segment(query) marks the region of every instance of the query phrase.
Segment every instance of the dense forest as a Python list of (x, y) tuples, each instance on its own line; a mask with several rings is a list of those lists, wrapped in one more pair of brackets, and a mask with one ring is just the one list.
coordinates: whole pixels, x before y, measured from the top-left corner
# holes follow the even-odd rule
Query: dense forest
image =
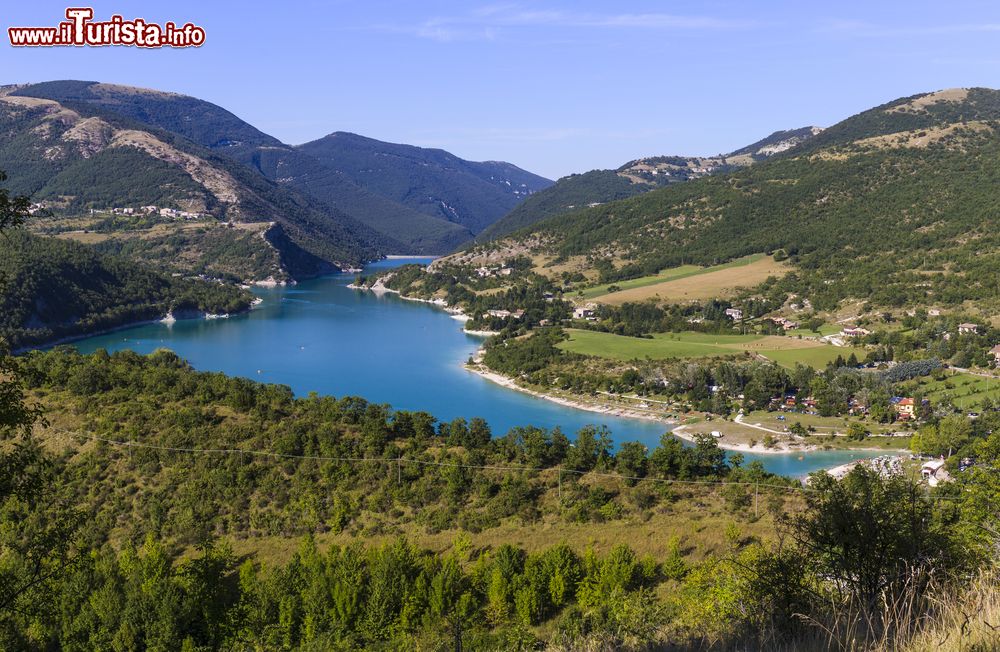
[(133, 322), (163, 317), (169, 311), (182, 312), (232, 313), (248, 309), (253, 298), (250, 293), (232, 286), (170, 277), (124, 259), (100, 254), (85, 246), (70, 241), (33, 236), (23, 232), (11, 231), (0, 236), (0, 334), (13, 348), (49, 342), (55, 339), (117, 327)]

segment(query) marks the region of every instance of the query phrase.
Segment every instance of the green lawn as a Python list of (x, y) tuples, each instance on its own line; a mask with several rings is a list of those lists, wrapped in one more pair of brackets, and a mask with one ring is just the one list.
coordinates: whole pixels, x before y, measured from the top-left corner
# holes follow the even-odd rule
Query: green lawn
[(789, 337), (749, 335), (716, 335), (692, 332), (655, 334), (652, 338), (634, 338), (593, 331), (569, 329), (570, 339), (557, 345), (564, 350), (581, 354), (620, 360), (700, 358), (739, 354), (745, 351), (751, 351), (773, 360), (782, 366), (791, 367), (797, 362), (817, 367), (823, 367), (839, 355), (849, 356), (852, 350)]
[(798, 363), (817, 368), (825, 368), (827, 364), (835, 360), (838, 356), (842, 356), (845, 360), (854, 352), (859, 361), (863, 361), (866, 353), (863, 349), (842, 347), (837, 347), (830, 345), (824, 345), (811, 348), (802, 348), (767, 351), (767, 350), (760, 351), (761, 354), (782, 366), (792, 368)]
[(583, 290), (583, 297), (588, 299), (607, 294), (610, 285), (617, 285), (621, 290), (625, 290), (653, 285), (667, 281), (680, 279), (748, 264), (755, 262), (764, 258), (764, 254), (755, 254), (720, 265), (705, 268), (693, 265), (685, 265), (663, 270), (655, 275), (641, 277), (593, 287)]
[[(839, 333), (842, 329), (842, 325), (830, 323), (825, 323), (819, 327), (818, 335), (825, 336)], [(793, 336), (816, 337), (818, 333), (802, 328), (786, 331), (786, 334)]]

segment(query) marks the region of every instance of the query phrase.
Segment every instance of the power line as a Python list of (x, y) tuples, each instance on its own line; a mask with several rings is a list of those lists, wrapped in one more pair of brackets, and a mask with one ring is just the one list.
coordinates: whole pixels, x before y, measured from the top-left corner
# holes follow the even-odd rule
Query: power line
[[(397, 466), (397, 479), (401, 479), (401, 466), (405, 464), (492, 471), (541, 473), (547, 471), (556, 471), (561, 474), (584, 475), (616, 479), (688, 485), (742, 486), (747, 487), (809, 492), (815, 493), (821, 491), (806, 486), (784, 485), (765, 482), (708, 480), (689, 480), (662, 478), (647, 476), (632, 476), (615, 473), (569, 469), (561, 467), (539, 467), (504, 465), (481, 465), (456, 462), (445, 462), (402, 457), (383, 458), (306, 455), (249, 449), (225, 448), (203, 448), (173, 447), (107, 438), (85, 433), (52, 429), (56, 434), (66, 438), (90, 440), (133, 450), (139, 448), (164, 452), (213, 455), (247, 455), (269, 458), (335, 462), (380, 464)], [(934, 500), (953, 500), (957, 498), (948, 496), (930, 496)]]

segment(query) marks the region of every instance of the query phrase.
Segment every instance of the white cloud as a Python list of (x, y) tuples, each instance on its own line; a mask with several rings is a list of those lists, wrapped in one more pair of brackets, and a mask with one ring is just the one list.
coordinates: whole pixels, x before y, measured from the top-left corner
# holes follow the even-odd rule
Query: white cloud
[(478, 40), (491, 40), (497, 37), (499, 31), (521, 28), (540, 27), (553, 27), (589, 29), (702, 30), (736, 30), (749, 29), (759, 25), (756, 21), (733, 20), (708, 16), (694, 16), (655, 12), (651, 13), (598, 13), (556, 10), (526, 10), (519, 5), (489, 5), (463, 15), (433, 17), (413, 25), (379, 25), (377, 29), (411, 34), (418, 37), (441, 41)]

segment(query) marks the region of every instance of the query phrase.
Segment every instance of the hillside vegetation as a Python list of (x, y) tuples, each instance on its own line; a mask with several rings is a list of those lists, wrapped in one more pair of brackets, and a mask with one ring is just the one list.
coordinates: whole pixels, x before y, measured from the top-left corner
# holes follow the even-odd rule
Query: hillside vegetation
[(773, 251), (797, 270), (779, 282), (779, 289), (808, 297), (818, 310), (830, 309), (846, 298), (865, 299), (882, 306), (925, 304), (957, 305), (967, 301), (996, 307), (1000, 294), (991, 272), (1000, 262), (1000, 236), (993, 227), (1000, 207), (993, 189), (1000, 180), (1000, 91), (971, 89), (901, 99), (852, 117), (776, 157), (735, 172), (671, 186), (625, 200), (553, 217), (496, 245), (485, 245), (481, 251), (506, 247), (565, 260), (581, 260), (584, 270), (613, 259), (615, 269), (601, 275), (611, 281), (642, 276), (685, 263), (709, 265), (756, 253)]
[(486, 229), (476, 240), (483, 242), (496, 239), (555, 215), (595, 205), (616, 201), (655, 190), (673, 184), (700, 178), (712, 174), (721, 174), (770, 157), (809, 139), (823, 130), (815, 127), (803, 128), (776, 132), (761, 140), (728, 154), (714, 157), (658, 156), (633, 160), (614, 170), (594, 170), (561, 178), (555, 184), (534, 194)]
[[(114, 648), (259, 649), (648, 649), (821, 650), (845, 644), (856, 650), (895, 649), (958, 628), (955, 610), (968, 600), (996, 591), (988, 573), (995, 517), (988, 508), (996, 478), (977, 468), (960, 477), (960, 486), (931, 493), (904, 476), (887, 477), (861, 466), (840, 482), (816, 475), (808, 492), (734, 458), (727, 463), (710, 436), (687, 448), (668, 436), (652, 453), (633, 443), (611, 452), (605, 432), (586, 427), (571, 446), (563, 434), (525, 427), (495, 439), (480, 419), (437, 423), (427, 414), (399, 412), (355, 398), (293, 397), (289, 389), (195, 371), (170, 352), (84, 355), (59, 349), (15, 360), (0, 356), (0, 428), (6, 440), (0, 459), (9, 472), (0, 486), (0, 550), (0, 640), (5, 648), (30, 650)], [(601, 523), (602, 543), (576, 546), (552, 540), (529, 549), (516, 543), (534, 522), (556, 526), (567, 521)], [(690, 531), (662, 542), (656, 555), (637, 552), (636, 532), (661, 515), (690, 520)], [(408, 539), (455, 527), (450, 542), (430, 548)], [(975, 613), (962, 626), (988, 646), (992, 634)], [(996, 460), (996, 435), (981, 434), (981, 460)], [(986, 568), (973, 593), (965, 593), (961, 580)], [(508, 540), (485, 544), (501, 523)], [(999, 416), (983, 416), (985, 433)]]
[[(340, 132), (294, 148), (261, 131), (221, 107), (199, 99), (173, 93), (103, 83), (67, 80), (40, 83), (21, 87), (6, 87), (11, 97), (52, 100), (87, 115), (115, 116), (148, 129), (168, 132), (261, 175), (290, 192), (314, 199), (312, 211), (325, 213), (386, 253), (446, 253), (466, 242), (532, 192), (550, 185), (549, 181), (504, 162), (468, 162), (445, 151), (393, 144)], [(369, 227), (379, 235), (374, 239), (355, 223)], [(70, 195), (77, 195), (80, 189), (69, 184)], [(29, 141), (35, 137), (30, 132), (23, 137)]]
[(170, 311), (185, 312), (231, 313), (247, 309), (252, 301), (250, 293), (233, 287), (169, 277), (124, 259), (100, 254), (81, 244), (50, 238), (42, 238), (21, 232), (11, 232), (0, 238), (0, 337), (15, 347), (44, 343), (62, 337), (92, 332), (138, 321), (159, 318)]

